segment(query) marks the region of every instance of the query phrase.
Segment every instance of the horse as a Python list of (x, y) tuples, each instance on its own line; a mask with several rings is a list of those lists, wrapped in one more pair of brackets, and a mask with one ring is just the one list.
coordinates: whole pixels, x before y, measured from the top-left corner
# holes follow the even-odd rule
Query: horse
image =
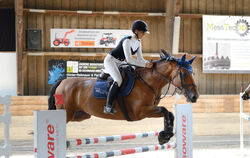
[[(127, 111), (131, 121), (137, 121), (146, 118), (153, 118), (164, 117), (164, 130), (159, 133), (158, 138), (159, 143), (162, 144), (167, 143), (173, 135), (174, 117), (173, 113), (169, 111), (163, 106), (158, 106), (160, 101), (162, 88), (168, 84), (171, 84), (182, 91), (187, 101), (192, 103), (196, 102), (199, 96), (198, 89), (193, 78), (192, 67), (191, 65), (195, 57), (187, 61), (185, 53), (181, 58), (176, 58), (172, 56), (164, 50), (161, 50), (162, 52), (159, 60), (153, 61), (153, 68), (136, 68), (136, 72), (137, 76), (135, 80), (133, 88), (129, 95), (123, 98), (126, 105)], [(66, 111), (66, 119), (67, 123), (70, 121), (82, 121), (91, 118), (92, 115), (100, 118), (116, 120), (125, 120), (121, 110), (118, 108), (114, 115), (103, 113), (106, 99), (96, 99), (93, 95), (93, 89), (94, 85), (97, 80), (96, 78), (68, 78), (58, 82), (52, 86), (48, 100), (49, 106), (48, 110), (65, 109)], [(57, 100), (54, 96), (57, 95), (63, 95), (63, 103), (56, 105)], [(119, 106), (116, 99), (114, 102), (115, 107)]]
[(247, 100), (250, 99), (250, 83), (249, 85), (245, 90), (243, 93), (242, 98), (243, 100)]

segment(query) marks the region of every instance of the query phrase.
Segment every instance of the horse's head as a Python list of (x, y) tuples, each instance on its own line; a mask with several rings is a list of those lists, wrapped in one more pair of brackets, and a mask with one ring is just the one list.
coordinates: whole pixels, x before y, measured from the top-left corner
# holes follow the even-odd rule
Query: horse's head
[(248, 87), (244, 92), (242, 96), (243, 101), (244, 100), (246, 100), (250, 99), (250, 84)]
[(165, 64), (166, 68), (164, 69), (168, 70), (169, 74), (170, 74), (169, 79), (172, 83), (174, 86), (183, 91), (184, 91), (184, 95), (186, 98), (188, 103), (189, 102), (196, 102), (199, 96), (198, 90), (193, 77), (193, 70), (191, 65), (194, 60), (196, 57), (191, 58), (193, 59), (187, 60), (186, 59), (186, 55), (184, 55), (179, 59), (180, 58), (175, 58), (171, 56), (164, 50), (162, 50), (162, 53), (165, 55), (161, 55), (161, 60), (164, 59), (165, 59), (165, 63), (169, 63), (168, 62), (171, 64)]

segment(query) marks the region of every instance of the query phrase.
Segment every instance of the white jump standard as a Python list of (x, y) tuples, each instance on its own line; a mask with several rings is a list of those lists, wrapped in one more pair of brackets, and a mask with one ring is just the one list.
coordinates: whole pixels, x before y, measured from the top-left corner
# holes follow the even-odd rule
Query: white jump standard
[[(244, 135), (243, 124), (244, 120), (246, 120), (250, 121), (250, 116), (245, 113), (244, 112), (244, 108), (243, 101), (242, 97), (243, 93), (240, 93), (240, 149), (241, 157), (243, 157), (244, 153), (246, 153), (244, 150)], [(248, 101), (249, 103), (249, 109), (250, 107), (250, 101)], [(248, 88), (250, 86), (249, 84)]]
[[(35, 157), (38, 158), (52, 157), (55, 158), (66, 158), (66, 112), (63, 110), (57, 110), (55, 111), (51, 110), (49, 111), (35, 111), (34, 116), (34, 147)], [(71, 156), (71, 158), (103, 158), (131, 154), (150, 151), (169, 149), (175, 149), (176, 154), (175, 155), (176, 158), (192, 158), (193, 154), (192, 133), (192, 104), (181, 104), (175, 105), (176, 131), (176, 141), (167, 143), (163, 145), (153, 145), (142, 147), (138, 147), (134, 148), (117, 150), (105, 152), (101, 152), (90, 154), (86, 154), (79, 156)], [(136, 139), (157, 136), (160, 134), (157, 132), (147, 132), (143, 133), (139, 133), (127, 135), (120, 135), (104, 137), (89, 138), (73, 139), (67, 141), (67, 146), (82, 146), (90, 144), (102, 143), (106, 143), (114, 141), (121, 141), (131, 139)]]
[(3, 97), (0, 96), (0, 105), (3, 104), (4, 106), (4, 111), (3, 115), (0, 115), (0, 123), (3, 122), (4, 124), (4, 146), (0, 146), (0, 158), (2, 155), (6, 157), (4, 158), (9, 158), (12, 154), (12, 147), (10, 143), (9, 132), (9, 126), (11, 123), (11, 114), (9, 110), (9, 107), (11, 103), (11, 96), (7, 96)]

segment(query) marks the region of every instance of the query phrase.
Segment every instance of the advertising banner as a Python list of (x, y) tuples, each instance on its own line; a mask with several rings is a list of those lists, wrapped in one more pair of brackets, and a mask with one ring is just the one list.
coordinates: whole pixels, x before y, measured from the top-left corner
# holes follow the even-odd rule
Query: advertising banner
[(238, 16), (216, 16), (204, 15), (203, 18), (203, 72), (206, 73), (250, 73), (250, 17)]
[(123, 37), (132, 35), (132, 31), (130, 30), (124, 30), (104, 29), (51, 29), (51, 35), (50, 33), (51, 43), (51, 47), (58, 48), (66, 47), (67, 48), (115, 48), (116, 46)]
[(48, 83), (49, 85), (53, 85), (54, 84), (60, 80), (71, 77), (84, 77), (95, 78), (100, 74), (102, 69), (104, 68), (103, 63), (103, 61), (76, 61), (56, 60), (49, 60), (48, 64), (48, 68), (49, 72), (48, 73)]

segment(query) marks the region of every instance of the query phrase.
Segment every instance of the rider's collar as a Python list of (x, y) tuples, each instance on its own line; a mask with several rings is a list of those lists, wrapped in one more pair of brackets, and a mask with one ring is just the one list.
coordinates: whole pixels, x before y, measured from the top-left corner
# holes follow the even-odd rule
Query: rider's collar
[(141, 42), (141, 40), (136, 38), (134, 34), (132, 37), (132, 41), (133, 40)]

